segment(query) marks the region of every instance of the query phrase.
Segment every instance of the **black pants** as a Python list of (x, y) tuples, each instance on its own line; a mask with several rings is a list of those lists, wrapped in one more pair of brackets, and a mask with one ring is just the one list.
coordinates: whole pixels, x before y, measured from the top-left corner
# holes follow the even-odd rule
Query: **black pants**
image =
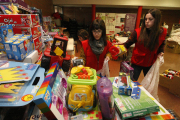
[(134, 69), (134, 75), (133, 76), (134, 80), (132, 81), (137, 81), (142, 70), (143, 70), (144, 76), (145, 76), (151, 67), (152, 66), (148, 67), (144, 67), (133, 64), (131, 65)]

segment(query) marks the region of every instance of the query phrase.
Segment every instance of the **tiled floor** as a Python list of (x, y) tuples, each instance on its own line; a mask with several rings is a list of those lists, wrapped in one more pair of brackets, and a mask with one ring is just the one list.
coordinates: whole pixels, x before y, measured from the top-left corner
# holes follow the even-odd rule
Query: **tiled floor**
[[(158, 90), (158, 94), (160, 102), (162, 105), (163, 106), (167, 109), (172, 109), (179, 117), (180, 115), (180, 97), (176, 96), (169, 92), (170, 91), (166, 88), (161, 86), (159, 86)], [(180, 70), (180, 54), (176, 54), (165, 51), (164, 58), (165, 63), (160, 67), (160, 71), (159, 72), (161, 73), (168, 69), (178, 70), (176, 71)], [(110, 60), (109, 63), (110, 75), (111, 77), (118, 76), (118, 75), (120, 68), (120, 61), (114, 61)], [(138, 81), (139, 82), (141, 82), (142, 81), (144, 77), (143, 73), (141, 73), (139, 78)], [(78, 44), (78, 51), (75, 55), (78, 57), (80, 53), (80, 44)], [(180, 91), (180, 86), (178, 90)]]

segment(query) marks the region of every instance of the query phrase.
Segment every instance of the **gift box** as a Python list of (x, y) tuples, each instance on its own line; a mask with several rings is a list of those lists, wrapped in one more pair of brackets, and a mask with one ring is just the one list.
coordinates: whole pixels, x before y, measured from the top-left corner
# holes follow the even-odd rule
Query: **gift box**
[(15, 27), (13, 28), (14, 34), (21, 34), (28, 35), (32, 35), (33, 38), (40, 37), (41, 35), (41, 28), (39, 24), (38, 26), (34, 27)]
[(0, 26), (8, 25), (12, 24), (13, 27), (33, 27), (41, 24), (39, 24), (39, 19), (38, 15), (34, 14), (23, 14), (13, 15), (9, 15), (1, 14), (0, 17), (1, 17), (0, 22)]
[[(13, 30), (12, 25), (7, 25), (1, 26), (1, 25), (0, 23), (1, 28), (0, 26), (0, 43), (3, 43), (13, 36)], [(0, 20), (1, 22), (1, 18)]]

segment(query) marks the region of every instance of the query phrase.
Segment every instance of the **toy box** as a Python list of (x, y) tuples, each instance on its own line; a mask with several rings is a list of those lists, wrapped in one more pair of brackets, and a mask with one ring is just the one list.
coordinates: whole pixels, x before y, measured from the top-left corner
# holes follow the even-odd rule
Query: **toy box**
[[(14, 59), (14, 56), (12, 50), (12, 45), (14, 41), (13, 41), (9, 40), (11, 41), (7, 41), (4, 43), (6, 54), (7, 52), (8, 59)], [(17, 39), (16, 38), (16, 40), (17, 40)]]
[[(161, 107), (158, 106), (155, 99), (141, 86), (138, 82), (132, 82), (131, 81), (133, 88), (135, 83), (141, 90), (141, 92), (140, 94), (136, 93), (136, 94), (141, 96), (139, 97), (141, 98), (137, 99), (135, 97), (124, 95), (119, 95), (118, 92), (118, 88), (113, 85), (113, 95), (115, 102), (115, 107), (117, 111), (121, 118), (121, 119), (125, 119), (134, 117), (146, 115), (151, 113), (160, 111)], [(113, 82), (115, 78), (114, 77), (109, 79), (112, 81)]]
[(120, 66), (120, 72), (122, 72), (130, 74), (131, 81), (132, 79), (133, 81), (134, 69), (128, 64), (126, 63), (128, 62), (122, 62)]
[(0, 107), (8, 107), (23, 106), (29, 104), (34, 98), (44, 79), (44, 74), (42, 74), (46, 71), (44, 69), (39, 67), (39, 65), (26, 63), (16, 62), (9, 61), (0, 67), (1, 78), (0, 91)]
[[(63, 112), (62, 109), (63, 105), (62, 100), (58, 97), (53, 98), (55, 97), (53, 96), (57, 94), (55, 93), (53, 93), (53, 87), (58, 73), (60, 68), (58, 63), (53, 63), (47, 74), (45, 79), (44, 79), (43, 83), (38, 91), (34, 100), (34, 102), (41, 111), (46, 117), (47, 119), (51, 120), (55, 119), (64, 120), (63, 116)], [(62, 69), (61, 72), (63, 72)], [(62, 75), (61, 78), (62, 80)]]
[(22, 28), (18, 27), (13, 27), (14, 34), (21, 34), (28, 35), (32, 35), (33, 39), (37, 37), (41, 36), (41, 28), (39, 24), (38, 26), (32, 27), (23, 27), (25, 28), (21, 27)]
[(1, 14), (0, 17), (1, 17), (0, 22), (0, 26), (8, 25), (12, 24), (13, 27), (33, 27), (37, 25), (41, 25), (39, 23), (39, 19), (38, 15), (34, 14), (25, 14), (11, 15), (7, 15)]
[(38, 54), (41, 54), (42, 52), (42, 46), (41, 37), (38, 37), (34, 39), (33, 38), (35, 50), (39, 51), (38, 52)]
[[(34, 51), (35, 50), (34, 43), (32, 36), (33, 35), (23, 35), (25, 36), (21, 38), (24, 39), (24, 47), (27, 52), (27, 56), (28, 55)], [(18, 38), (18, 40), (19, 40), (19, 39)]]
[[(3, 43), (13, 36), (13, 30), (12, 25), (3, 25), (5, 26), (0, 25), (1, 26), (0, 29), (0, 42)], [(0, 20), (1, 20), (1, 19), (0, 18)]]
[(121, 95), (126, 95), (131, 96), (132, 91), (132, 87), (130, 83), (131, 83), (129, 76), (118, 76), (120, 77), (115, 77), (114, 82), (113, 80), (113, 85), (117, 87), (118, 87), (118, 94)]
[(23, 60), (27, 55), (27, 53), (24, 47), (24, 40), (20, 41), (19, 40), (15, 42), (13, 42), (12, 47), (13, 53), (15, 57), (15, 60)]

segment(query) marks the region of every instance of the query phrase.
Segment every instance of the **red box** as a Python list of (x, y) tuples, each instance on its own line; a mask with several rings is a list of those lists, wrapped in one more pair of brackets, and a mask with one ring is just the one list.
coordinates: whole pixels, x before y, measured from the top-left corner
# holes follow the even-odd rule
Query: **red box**
[(11, 15), (7, 15), (1, 14), (0, 17), (0, 26), (2, 26), (12, 24), (13, 27), (33, 27), (41, 24), (39, 24), (39, 19), (38, 15), (34, 14), (25, 14)]
[(40, 54), (42, 53), (42, 44), (41, 37), (38, 37), (34, 39), (33, 38), (35, 49), (36, 51), (37, 49), (39, 55)]
[(41, 35), (41, 29), (40, 25), (36, 26), (31, 28), (32, 27), (13, 27), (13, 30), (14, 34), (21, 34), (28, 35), (32, 35), (33, 39), (37, 37), (40, 37)]

